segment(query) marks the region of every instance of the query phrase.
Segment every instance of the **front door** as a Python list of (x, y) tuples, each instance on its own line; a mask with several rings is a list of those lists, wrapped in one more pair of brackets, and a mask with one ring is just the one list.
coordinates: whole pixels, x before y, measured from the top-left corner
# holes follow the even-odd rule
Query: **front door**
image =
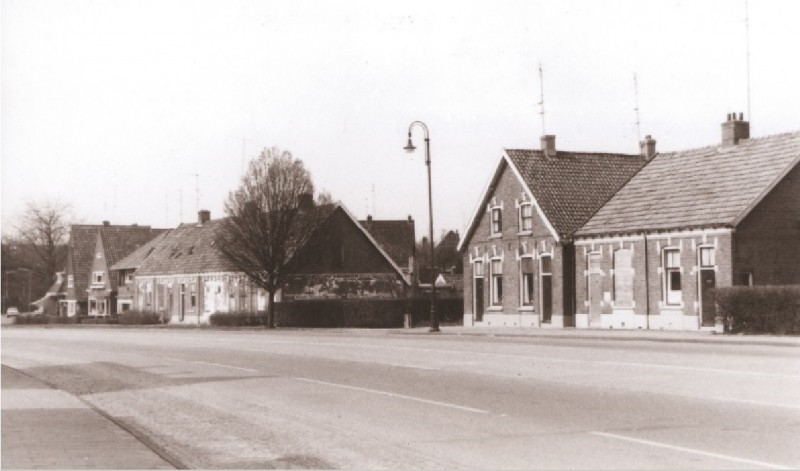
[(474, 293), (475, 311), (475, 320), (479, 322), (482, 321), (482, 316), (484, 312), (484, 286), (483, 277), (475, 279)]
[(713, 291), (715, 287), (715, 276), (716, 272), (712, 269), (702, 269), (700, 272), (701, 283), (702, 321), (702, 326), (715, 326), (715, 305)]
[(541, 256), (540, 261), (541, 291), (542, 307), (542, 323), (550, 323), (552, 318), (552, 258), (549, 256)]

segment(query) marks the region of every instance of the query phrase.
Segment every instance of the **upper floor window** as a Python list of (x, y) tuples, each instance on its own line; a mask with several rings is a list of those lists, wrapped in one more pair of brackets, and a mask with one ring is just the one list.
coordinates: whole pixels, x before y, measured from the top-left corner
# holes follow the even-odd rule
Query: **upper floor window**
[(126, 273), (125, 276), (125, 283), (128, 284), (133, 282), (134, 278), (134, 277), (133, 273)]
[(104, 282), (104, 272), (93, 272), (92, 279), (92, 283), (95, 284), (103, 284)]
[(74, 276), (72, 275), (68, 275), (67, 280), (67, 287), (70, 288), (74, 288)]
[(676, 249), (664, 249), (664, 282), (666, 290), (666, 304), (671, 305), (679, 305), (682, 301), (681, 272), (680, 251)]
[(532, 229), (533, 216), (532, 205), (530, 202), (522, 202), (519, 209), (520, 227), (520, 231), (531, 231)]
[(493, 235), (502, 233), (502, 207), (495, 207), (491, 209), (491, 232)]

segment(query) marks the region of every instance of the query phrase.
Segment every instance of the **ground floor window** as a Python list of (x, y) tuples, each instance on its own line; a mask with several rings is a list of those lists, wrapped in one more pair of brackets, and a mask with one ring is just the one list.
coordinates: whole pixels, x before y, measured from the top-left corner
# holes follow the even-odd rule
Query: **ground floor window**
[(520, 260), (521, 268), (521, 279), (520, 277), (522, 294), (521, 299), (523, 306), (532, 306), (534, 297), (534, 262), (532, 257), (525, 257)]
[(493, 305), (501, 305), (503, 297), (503, 288), (502, 265), (502, 260), (491, 260), (491, 299)]
[(677, 249), (664, 249), (664, 281), (666, 289), (666, 304), (671, 305), (679, 305), (682, 301), (682, 279), (680, 259), (680, 251)]

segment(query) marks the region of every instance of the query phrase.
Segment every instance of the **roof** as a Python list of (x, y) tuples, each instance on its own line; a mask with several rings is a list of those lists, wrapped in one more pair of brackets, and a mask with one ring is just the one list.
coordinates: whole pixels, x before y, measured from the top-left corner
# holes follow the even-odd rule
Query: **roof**
[(170, 231), (166, 230), (150, 240), (111, 266), (110, 265), (110, 270), (125, 270), (138, 268), (144, 261), (154, 250), (157, 244), (158, 244), (168, 235)]
[[(216, 247), (216, 231), (225, 219), (210, 220), (201, 225), (195, 223), (183, 224), (172, 230), (159, 241), (155, 243), (152, 252), (145, 256), (136, 271), (136, 275), (145, 276), (210, 273), (240, 272), (238, 268), (229, 261), (225, 257)], [(341, 209), (365, 235), (378, 250), (402, 276), (402, 271), (377, 241), (353, 216), (343, 205), (338, 204), (316, 206), (313, 212), (306, 213), (311, 220), (307, 230), (312, 231), (333, 214), (336, 209)], [(124, 261), (127, 266), (134, 262), (130, 259)], [(114, 269), (120, 269), (121, 264), (117, 264)], [(413, 245), (413, 230), (410, 241)]]
[(512, 170), (532, 198), (537, 209), (549, 225), (555, 238), (570, 237), (627, 182), (647, 163), (645, 158), (637, 154), (623, 154), (558, 151), (554, 157), (547, 157), (542, 150), (516, 149), (506, 149), (502, 159), (484, 194), (459, 246), (462, 250), (471, 238), (476, 224), (488, 200), (493, 193), (506, 165)]
[(414, 254), (415, 236), (415, 228), (413, 220), (377, 220), (370, 219), (358, 221), (361, 226), (373, 237), (375, 242), (381, 247), (396, 265), (407, 271), (409, 259)]
[(107, 264), (109, 267), (122, 258), (165, 230), (166, 229), (154, 229), (149, 226), (97, 225), (72, 225), (70, 229), (69, 250), (71, 258), (74, 287), (77, 300), (85, 300), (95, 251), (98, 233), (102, 240)]
[(659, 154), (625, 186), (577, 232), (578, 236), (709, 227), (735, 227), (800, 161), (800, 131), (740, 141), (735, 145), (725, 147), (711, 146), (676, 152)]
[(217, 219), (208, 221), (200, 225), (196, 223), (185, 223), (170, 231), (155, 245), (152, 253), (145, 257), (137, 269), (136, 275), (164, 275), (206, 273), (229, 272), (235, 272), (240, 271), (231, 263), (215, 248), (216, 230), (224, 220)]

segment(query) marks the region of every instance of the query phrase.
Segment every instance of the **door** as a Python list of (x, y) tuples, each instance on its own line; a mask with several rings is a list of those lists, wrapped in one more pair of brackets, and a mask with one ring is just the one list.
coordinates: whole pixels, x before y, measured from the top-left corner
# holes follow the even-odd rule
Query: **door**
[(715, 326), (715, 305), (713, 291), (715, 287), (715, 278), (716, 272), (712, 269), (701, 269), (700, 274), (701, 281), (702, 323), (703, 326)]
[(552, 313), (552, 271), (551, 264), (552, 258), (549, 256), (543, 256), (540, 260), (541, 266), (540, 270), (541, 280), (542, 317), (542, 322), (547, 323), (551, 323)]
[(602, 308), (601, 304), (602, 298), (602, 281), (601, 258), (601, 254), (597, 253), (590, 253), (588, 261), (588, 278), (589, 288), (588, 286), (590, 323), (600, 322)]
[(483, 277), (475, 279), (474, 293), (475, 311), (475, 321), (482, 321), (482, 316), (484, 312), (484, 286)]

